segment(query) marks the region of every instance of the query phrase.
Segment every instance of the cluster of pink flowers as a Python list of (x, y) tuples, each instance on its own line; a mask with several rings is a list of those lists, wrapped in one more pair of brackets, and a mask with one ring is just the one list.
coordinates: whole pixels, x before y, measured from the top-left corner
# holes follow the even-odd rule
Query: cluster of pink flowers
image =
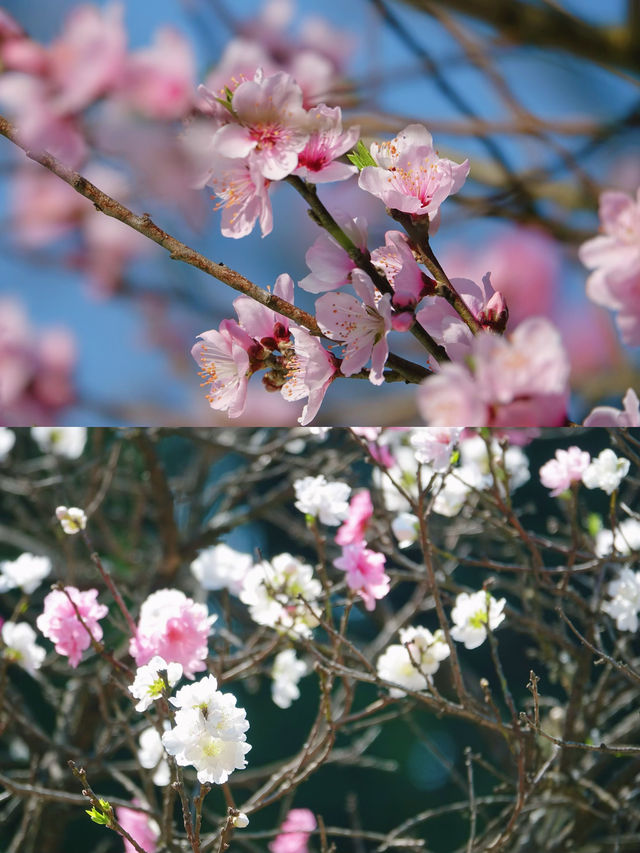
[(23, 307), (13, 300), (0, 299), (0, 424), (51, 423), (59, 411), (73, 402), (75, 398), (73, 372), (76, 362), (76, 352), (75, 343), (69, 331), (63, 328), (49, 328), (39, 332), (33, 329)]
[(98, 590), (92, 589), (81, 591), (70, 585), (63, 590), (54, 590), (45, 597), (44, 604), (44, 612), (37, 617), (36, 624), (43, 635), (55, 643), (55, 648), (58, 654), (67, 656), (71, 667), (76, 668), (80, 662), (83, 652), (89, 648), (92, 640), (99, 642), (104, 634), (98, 621), (107, 615), (108, 607), (97, 602)]
[(572, 484), (580, 482), (584, 473), (591, 461), (590, 454), (576, 446), (571, 446), (566, 450), (560, 449), (556, 451), (555, 457), (543, 465), (540, 470), (540, 480), (543, 485), (551, 490), (551, 496), (556, 496), (569, 489)]
[(368, 611), (375, 609), (375, 601), (384, 597), (389, 591), (390, 579), (384, 571), (386, 559), (384, 554), (369, 549), (364, 537), (373, 514), (373, 506), (369, 491), (365, 489), (355, 494), (350, 500), (348, 517), (336, 533), (335, 542), (342, 547), (342, 555), (332, 563), (335, 567), (346, 572), (346, 580), (348, 588), (360, 594)]
[(158, 656), (167, 661), (181, 664), (187, 678), (193, 679), (195, 674), (206, 669), (206, 660), (208, 653), (208, 638), (214, 617), (209, 617), (206, 606), (195, 602), (178, 589), (163, 589), (149, 595), (141, 606), (136, 635), (131, 638), (129, 651), (139, 667), (149, 662), (153, 657)]
[(308, 853), (308, 842), (310, 835), (318, 826), (314, 814), (307, 808), (296, 808), (289, 811), (280, 828), (280, 832), (269, 845), (270, 853)]

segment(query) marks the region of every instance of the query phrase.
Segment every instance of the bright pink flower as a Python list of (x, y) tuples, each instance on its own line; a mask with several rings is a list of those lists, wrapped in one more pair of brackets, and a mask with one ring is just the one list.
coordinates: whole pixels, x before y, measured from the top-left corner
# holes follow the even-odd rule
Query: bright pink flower
[(123, 75), (122, 85), (119, 94), (128, 104), (144, 115), (158, 120), (174, 120), (186, 115), (194, 103), (194, 91), (195, 61), (190, 43), (178, 32), (170, 28), (163, 28), (156, 33), (154, 45), (132, 54), (127, 60)]
[(427, 288), (422, 272), (415, 259), (404, 234), (398, 231), (387, 231), (385, 235), (385, 246), (374, 250), (371, 254), (371, 259), (375, 266), (382, 271), (394, 289), (392, 300), (394, 306), (400, 308), (408, 307), (413, 308), (425, 294)]
[[(440, 343), (444, 346), (450, 358), (454, 361), (462, 361), (472, 350), (474, 337), (470, 329), (451, 305), (442, 297), (428, 297), (416, 315), (417, 321)], [(485, 324), (490, 328), (494, 327), (499, 320), (499, 313), (506, 308), (500, 294), (494, 291), (488, 273), (479, 285), (469, 279), (452, 278), (451, 282), (473, 315), (480, 324)]]
[(292, 173), (298, 164), (298, 154), (304, 148), (309, 136), (306, 127), (306, 114), (302, 106), (302, 92), (296, 82), (287, 73), (281, 72), (265, 77), (260, 69), (252, 80), (241, 83), (235, 90), (231, 98), (232, 113), (227, 117), (234, 119), (217, 131), (213, 141), (213, 150), (217, 155), (227, 158), (250, 158), (264, 178), (271, 180), (279, 180)]
[(208, 654), (208, 638), (211, 626), (211, 622), (205, 605), (196, 603), (182, 592), (175, 589), (163, 589), (151, 594), (141, 606), (136, 636), (131, 638), (129, 650), (138, 667), (148, 663), (156, 654), (168, 662), (180, 663), (187, 678), (193, 679), (195, 673), (206, 669), (205, 661)]
[(551, 496), (556, 496), (570, 488), (572, 483), (581, 481), (582, 475), (591, 462), (590, 454), (576, 446), (572, 446), (566, 450), (560, 449), (556, 451), (555, 456), (541, 467), (539, 473), (541, 483), (547, 488), (552, 489)]
[(322, 331), (335, 340), (342, 342), (345, 348), (341, 369), (342, 375), (349, 376), (361, 370), (371, 358), (371, 366), (368, 377), (371, 383), (377, 385), (384, 383), (383, 369), (388, 355), (387, 333), (391, 330), (391, 313), (390, 294), (385, 294), (376, 301), (376, 293), (373, 284), (367, 274), (357, 268), (352, 274), (352, 282), (359, 299), (345, 293), (328, 293), (316, 300), (316, 316)]
[(441, 205), (448, 196), (461, 188), (469, 172), (469, 160), (459, 164), (438, 157), (433, 147), (431, 135), (423, 125), (413, 124), (407, 127), (391, 141), (371, 144), (370, 153), (378, 166), (366, 166), (360, 173), (359, 186), (382, 200), (387, 207), (420, 216), (428, 215), (431, 221), (435, 218)]
[[(251, 337), (257, 341), (265, 340), (269, 344), (277, 344), (281, 341), (289, 339), (289, 319), (257, 302), (249, 296), (242, 295), (234, 300), (234, 305), (240, 325)], [(292, 304), (294, 300), (294, 282), (288, 274), (281, 274), (277, 279), (273, 290), (274, 294)], [(276, 349), (274, 345), (268, 348)]]
[[(119, 806), (116, 810), (116, 817), (119, 823), (140, 846), (148, 853), (154, 853), (159, 835), (159, 829), (156, 823), (144, 812)], [(125, 853), (136, 853), (134, 846), (128, 840), (123, 839)], [(138, 800), (132, 800), (133, 804), (138, 804)]]
[(308, 853), (308, 840), (311, 833), (316, 829), (317, 825), (315, 817), (309, 809), (300, 808), (290, 810), (280, 828), (280, 834), (268, 845), (271, 853)]
[(126, 35), (123, 23), (123, 7), (121, 3), (110, 3), (103, 8), (87, 4), (76, 7), (68, 17), (61, 37), (50, 46), (50, 71), (55, 93), (52, 102), (53, 108), (60, 114), (77, 113), (119, 85), (126, 59)]
[(307, 425), (315, 418), (329, 386), (335, 377), (338, 369), (338, 363), (335, 357), (324, 348), (320, 340), (301, 327), (292, 325), (291, 330), (294, 340), (294, 352), (287, 356), (288, 379), (281, 389), (281, 394), (286, 400), (293, 401), (307, 397), (308, 400), (299, 419), (300, 425)]
[(612, 407), (606, 406), (602, 406), (594, 408), (584, 421), (584, 426), (601, 427), (606, 426), (617, 427), (640, 426), (640, 402), (634, 389), (629, 388), (626, 393), (622, 401), (624, 408), (622, 411)]
[[(351, 274), (356, 267), (355, 263), (337, 241), (327, 233), (323, 231), (306, 253), (305, 260), (312, 273), (298, 282), (301, 288), (311, 293), (319, 293), (337, 289), (351, 282)], [(367, 239), (367, 222), (362, 218), (348, 219), (338, 216), (337, 220), (342, 229), (357, 247), (365, 252)]]
[(195, 344), (190, 353), (202, 368), (201, 374), (205, 385), (211, 386), (207, 396), (211, 409), (228, 410), (229, 417), (239, 417), (244, 410), (250, 369), (249, 350), (255, 345), (253, 340), (234, 320), (223, 320), (218, 330), (210, 330), (199, 335), (201, 342)]
[(384, 573), (385, 561), (384, 554), (375, 552), (367, 548), (365, 542), (361, 541), (343, 547), (341, 556), (333, 562), (334, 566), (347, 572), (346, 580), (349, 588), (360, 593), (365, 603), (365, 608), (370, 611), (375, 608), (375, 601), (384, 597), (389, 591), (389, 577)]
[(298, 155), (298, 167), (293, 173), (313, 183), (320, 183), (346, 180), (358, 171), (356, 166), (337, 162), (337, 158), (353, 148), (359, 137), (359, 127), (355, 126), (343, 133), (341, 111), (339, 107), (329, 108), (324, 103), (308, 111), (308, 129), (311, 134), (305, 146)]
[(580, 247), (579, 256), (583, 264), (592, 271), (587, 280), (587, 295), (594, 302), (618, 313), (616, 320), (623, 342), (633, 346), (640, 344), (640, 188), (636, 200), (621, 192), (606, 192), (601, 195), (599, 213), (603, 234), (589, 240)]
[(490, 332), (482, 332), (474, 337), (470, 354), (473, 371), (462, 364), (448, 363), (440, 366), (439, 372), (422, 383), (418, 393), (418, 407), (425, 421), (431, 426), (502, 427), (560, 426), (565, 422), (568, 399), (569, 363), (557, 330), (545, 318), (530, 318), (518, 326), (511, 335), (502, 337)]
[(341, 526), (336, 533), (335, 542), (339, 545), (343, 546), (360, 542), (364, 540), (364, 535), (369, 522), (373, 514), (373, 506), (370, 493), (367, 488), (354, 494), (350, 501), (349, 508), (349, 513), (346, 520)]
[[(64, 591), (55, 589), (47, 595), (44, 601), (44, 612), (37, 617), (36, 624), (43, 635), (55, 643), (55, 648), (59, 655), (68, 656), (70, 667), (77, 668), (83, 653), (91, 644), (89, 632), (95, 641), (101, 641), (103, 634), (102, 629), (98, 621), (108, 614), (108, 607), (97, 602), (98, 590), (92, 589), (80, 592), (76, 587), (67, 586)], [(74, 603), (83, 622), (78, 619)]]

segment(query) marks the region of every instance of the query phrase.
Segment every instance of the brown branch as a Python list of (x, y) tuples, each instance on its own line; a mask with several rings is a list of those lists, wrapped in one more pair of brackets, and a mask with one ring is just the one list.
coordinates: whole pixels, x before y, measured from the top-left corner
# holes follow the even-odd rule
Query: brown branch
[(138, 215), (112, 197), (105, 193), (80, 174), (62, 163), (46, 151), (32, 151), (21, 141), (19, 132), (6, 118), (0, 115), (0, 133), (24, 151), (27, 157), (43, 166), (59, 177), (81, 195), (90, 200), (99, 211), (122, 222), (170, 252), (171, 259), (181, 261), (201, 270), (232, 288), (252, 298), (268, 308), (289, 318), (315, 335), (321, 336), (321, 330), (313, 316), (283, 299), (258, 286), (234, 270), (212, 261), (165, 231), (155, 224), (148, 213)]

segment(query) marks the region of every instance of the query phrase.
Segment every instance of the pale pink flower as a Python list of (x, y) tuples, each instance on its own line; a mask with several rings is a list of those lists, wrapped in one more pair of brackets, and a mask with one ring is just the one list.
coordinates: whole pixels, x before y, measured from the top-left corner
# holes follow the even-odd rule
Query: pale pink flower
[(469, 163), (467, 159), (461, 164), (438, 157), (433, 147), (431, 135), (423, 125), (413, 124), (408, 126), (392, 140), (384, 143), (371, 143), (370, 152), (378, 166), (366, 166), (360, 173), (359, 186), (382, 200), (387, 207), (420, 216), (428, 215), (431, 221), (435, 218), (441, 205), (448, 196), (461, 188), (469, 172)]
[(226, 121), (227, 111), (225, 107), (213, 100), (211, 96), (218, 97), (224, 100), (226, 96), (226, 88), (233, 92), (240, 83), (254, 79), (257, 69), (262, 68), (264, 75), (271, 75), (280, 70), (278, 64), (272, 60), (266, 48), (257, 42), (243, 36), (237, 36), (228, 41), (216, 66), (209, 72), (204, 81), (204, 85), (197, 90), (202, 99), (205, 110)]
[[(119, 823), (140, 846), (147, 853), (155, 853), (157, 843), (160, 833), (157, 823), (144, 812), (120, 806), (116, 810), (116, 818)], [(123, 838), (124, 849), (125, 853), (136, 853), (136, 849), (128, 840)], [(133, 799), (133, 805), (138, 804), (138, 800)]]
[(23, 246), (29, 248), (37, 248), (60, 239), (82, 220), (87, 211), (87, 206), (93, 208), (88, 201), (55, 175), (47, 170), (33, 164), (27, 164), (15, 171), (11, 185), (11, 220), (17, 241)]
[(263, 177), (253, 159), (229, 159), (218, 156), (206, 174), (205, 183), (212, 187), (219, 200), (215, 209), (222, 209), (221, 233), (227, 237), (238, 239), (251, 233), (258, 219), (263, 237), (272, 231), (273, 221), (271, 204), (268, 193), (269, 181)]
[(308, 129), (311, 134), (305, 146), (298, 154), (298, 166), (293, 173), (313, 183), (320, 183), (346, 180), (358, 171), (354, 165), (337, 162), (337, 158), (353, 148), (359, 137), (359, 127), (355, 126), (343, 133), (341, 111), (339, 107), (331, 108), (323, 104), (308, 111)]
[(373, 506), (369, 489), (365, 489), (354, 494), (349, 503), (349, 513), (347, 518), (338, 530), (335, 539), (336, 544), (343, 546), (360, 542), (364, 540), (364, 535), (369, 522), (373, 514)]
[(607, 406), (601, 406), (594, 408), (584, 421), (584, 426), (597, 427), (609, 426), (616, 427), (640, 426), (640, 402), (634, 389), (629, 388), (626, 393), (622, 401), (624, 408), (622, 411), (613, 407)]
[(393, 305), (398, 308), (415, 307), (428, 290), (424, 275), (417, 263), (409, 246), (407, 237), (400, 231), (387, 231), (385, 235), (385, 246), (375, 249), (371, 254), (371, 259), (375, 266), (382, 271), (395, 291), (392, 298)]
[[(300, 287), (309, 292), (318, 293), (337, 289), (351, 282), (351, 274), (356, 267), (355, 263), (337, 241), (327, 233), (323, 231), (305, 255), (306, 263), (312, 273), (299, 281)], [(339, 215), (335, 218), (341, 228), (358, 248), (366, 252), (367, 232), (367, 222), (362, 218), (348, 219)]]
[(4, 10), (0, 8), (0, 66), (5, 70), (21, 71), (30, 74), (38, 75), (46, 73), (48, 62), (47, 52), (45, 48), (28, 38), (18, 23)]
[[(98, 642), (102, 639), (103, 632), (98, 620), (104, 618), (108, 612), (107, 606), (97, 603), (98, 589), (79, 591), (76, 587), (68, 586), (63, 590), (54, 590), (47, 595), (44, 601), (44, 612), (37, 617), (36, 624), (43, 635), (55, 643), (56, 652), (61, 655), (68, 656), (70, 667), (77, 668), (83, 653), (91, 645), (91, 637)], [(82, 623), (78, 618), (75, 608), (82, 618)]]
[(591, 462), (590, 454), (576, 446), (572, 446), (566, 450), (560, 449), (556, 451), (555, 458), (551, 459), (541, 467), (539, 473), (541, 483), (547, 488), (552, 489), (551, 496), (556, 496), (569, 489), (572, 483), (581, 481), (584, 472)]
[(179, 590), (173, 589), (163, 589), (151, 594), (141, 606), (136, 635), (131, 638), (129, 650), (138, 667), (145, 665), (156, 655), (167, 661), (182, 664), (185, 677), (193, 679), (195, 674), (206, 669), (205, 661), (208, 654), (208, 639), (212, 622), (205, 605), (196, 603)]
[[(416, 319), (445, 349), (452, 361), (462, 361), (473, 349), (473, 333), (455, 310), (443, 297), (428, 297), (416, 315)], [(506, 312), (501, 320), (500, 315), (506, 308), (500, 293), (494, 291), (489, 274), (486, 274), (480, 284), (461, 278), (452, 278), (451, 283), (464, 301), (471, 313), (482, 327), (503, 329), (506, 322)]]
[(120, 81), (126, 58), (126, 35), (123, 23), (123, 4), (111, 2), (103, 8), (88, 4), (76, 7), (67, 18), (62, 36), (50, 46), (50, 73), (55, 92), (52, 102), (54, 109), (60, 114), (78, 113), (95, 100), (116, 88)]
[(580, 247), (579, 258), (585, 266), (593, 271), (587, 279), (587, 295), (594, 302), (618, 313), (616, 320), (623, 341), (630, 346), (640, 344), (640, 188), (635, 199), (617, 190), (601, 194), (599, 211), (601, 227), (604, 233), (589, 240)]
[[(237, 314), (240, 326), (256, 341), (265, 341), (268, 348), (275, 349), (278, 343), (289, 338), (289, 319), (259, 303), (251, 297), (243, 295), (234, 300), (233, 304)], [(273, 292), (277, 296), (292, 304), (294, 300), (294, 282), (288, 274), (281, 274), (276, 281)]]
[(422, 383), (418, 392), (418, 408), (429, 426), (488, 426), (503, 427), (559, 426), (565, 422), (568, 399), (569, 364), (557, 330), (545, 318), (530, 318), (518, 326), (509, 337), (483, 331), (474, 337), (470, 354), (473, 370), (460, 364), (448, 363), (440, 366), (439, 372)]
[(368, 549), (364, 540), (351, 544), (345, 545), (342, 550), (342, 556), (333, 561), (333, 565), (337, 568), (346, 571), (346, 579), (347, 585), (350, 589), (359, 593), (364, 601), (366, 610), (372, 611), (375, 607), (375, 601), (386, 596), (389, 591), (389, 577), (384, 573), (385, 561), (385, 555)]
[(127, 60), (123, 74), (122, 84), (119, 95), (128, 104), (144, 115), (159, 120), (176, 120), (186, 115), (194, 103), (194, 91), (195, 62), (191, 46), (185, 37), (171, 28), (163, 28), (156, 33), (154, 44), (131, 55)]
[(232, 120), (217, 131), (213, 141), (214, 153), (227, 158), (245, 158), (250, 156), (260, 172), (267, 180), (280, 180), (294, 171), (298, 164), (298, 154), (304, 147), (309, 137), (306, 127), (306, 114), (302, 106), (302, 92), (294, 79), (282, 71), (266, 77), (260, 69), (252, 80), (241, 83), (235, 90), (231, 98)]
[(352, 283), (359, 299), (345, 293), (328, 293), (316, 300), (316, 316), (321, 329), (329, 337), (342, 343), (345, 347), (341, 370), (344, 376), (349, 376), (360, 371), (371, 358), (369, 381), (373, 384), (378, 385), (384, 382), (383, 370), (388, 354), (387, 336), (392, 327), (390, 295), (386, 294), (377, 300), (374, 286), (367, 274), (356, 268), (352, 274)]
[(229, 417), (239, 417), (244, 410), (250, 369), (249, 351), (254, 345), (254, 341), (235, 321), (227, 319), (222, 321), (218, 330), (210, 330), (199, 335), (201, 342), (196, 343), (190, 352), (201, 368), (201, 375), (205, 384), (211, 387), (206, 397), (212, 409), (228, 410)]
[(268, 846), (271, 853), (308, 853), (308, 840), (311, 833), (316, 829), (317, 825), (315, 817), (309, 809), (303, 808), (291, 809), (280, 828), (280, 832)]
[(298, 422), (304, 426), (313, 421), (321, 405), (325, 395), (338, 370), (338, 360), (324, 348), (318, 337), (311, 335), (306, 329), (292, 325), (291, 330), (294, 340), (294, 351), (287, 355), (288, 378), (280, 390), (285, 399), (291, 401), (308, 398)]

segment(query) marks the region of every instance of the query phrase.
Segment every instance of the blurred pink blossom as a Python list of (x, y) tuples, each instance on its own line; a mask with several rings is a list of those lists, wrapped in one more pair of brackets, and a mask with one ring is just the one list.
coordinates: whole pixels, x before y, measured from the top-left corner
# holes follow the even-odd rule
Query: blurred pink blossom
[(309, 809), (304, 808), (290, 809), (280, 828), (280, 832), (269, 845), (270, 853), (308, 853), (308, 840), (311, 833), (316, 829), (317, 825), (315, 817)]
[(336, 533), (335, 542), (341, 546), (358, 543), (363, 541), (365, 537), (364, 535), (369, 521), (373, 514), (373, 505), (369, 489), (365, 489), (354, 494), (349, 503), (349, 513), (346, 520), (341, 526)]
[(375, 607), (375, 601), (384, 597), (389, 591), (389, 577), (384, 573), (385, 561), (384, 554), (375, 552), (367, 548), (365, 541), (361, 541), (343, 546), (341, 557), (334, 560), (334, 566), (347, 572), (346, 579), (348, 587), (362, 596), (367, 610), (372, 611)]
[(626, 393), (623, 399), (623, 411), (609, 406), (601, 406), (594, 408), (584, 421), (584, 426), (597, 427), (619, 427), (640, 426), (640, 403), (635, 390), (629, 388)]
[(4, 70), (20, 71), (37, 75), (46, 73), (48, 65), (48, 58), (45, 48), (28, 38), (18, 23), (4, 10), (0, 8), (0, 66)]
[(559, 426), (565, 422), (568, 399), (569, 362), (558, 332), (546, 318), (530, 318), (519, 325), (510, 336), (502, 336), (484, 331), (474, 337), (470, 354), (471, 368), (453, 362), (441, 365), (437, 374), (421, 383), (418, 393), (418, 408), (429, 426), (477, 426), (510, 427)]
[[(91, 645), (91, 637), (98, 642), (102, 639), (103, 632), (98, 620), (104, 618), (108, 612), (107, 606), (97, 603), (98, 589), (90, 589), (82, 592), (70, 585), (63, 590), (54, 590), (47, 595), (44, 601), (44, 612), (37, 617), (36, 624), (43, 635), (55, 643), (55, 648), (59, 655), (68, 656), (70, 667), (77, 668), (83, 653)], [(79, 619), (77, 613), (81, 616), (82, 623)]]
[[(159, 836), (159, 826), (144, 812), (122, 806), (116, 809), (116, 818), (124, 830), (148, 853), (155, 853), (157, 840)], [(125, 853), (136, 853), (136, 849), (128, 840), (123, 838), (124, 848)], [(133, 804), (138, 804), (138, 800), (132, 800)]]
[(556, 451), (555, 456), (541, 467), (539, 473), (541, 483), (547, 488), (551, 489), (551, 496), (556, 496), (569, 489), (572, 483), (581, 481), (582, 475), (591, 462), (590, 454), (573, 445), (566, 450), (560, 449)]

